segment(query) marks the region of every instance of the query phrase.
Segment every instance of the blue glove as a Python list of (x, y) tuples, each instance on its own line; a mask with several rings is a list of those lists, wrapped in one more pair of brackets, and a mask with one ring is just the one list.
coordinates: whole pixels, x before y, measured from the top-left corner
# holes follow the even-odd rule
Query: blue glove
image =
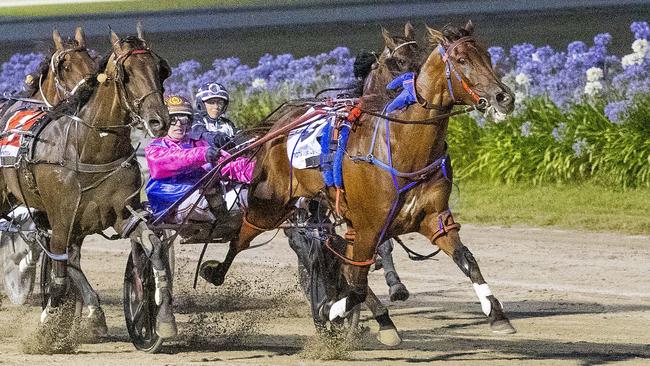
[(401, 93), (391, 102), (386, 107), (386, 113), (389, 113), (397, 109), (402, 109), (416, 102), (417, 100), (415, 89), (415, 74), (412, 72), (408, 72), (398, 76), (387, 85), (387, 89), (391, 90), (395, 90), (401, 87), (402, 89)]

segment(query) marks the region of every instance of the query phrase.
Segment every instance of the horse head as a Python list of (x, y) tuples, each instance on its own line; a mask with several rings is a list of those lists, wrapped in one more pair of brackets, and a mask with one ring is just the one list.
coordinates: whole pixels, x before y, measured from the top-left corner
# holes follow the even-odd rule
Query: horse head
[[(397, 35), (393, 35), (386, 29), (382, 27), (382, 35), (384, 40), (385, 46), (379, 57), (375, 56), (367, 61), (371, 65), (367, 66), (368, 74), (364, 82), (363, 94), (385, 96), (387, 95), (386, 85), (396, 76), (403, 73), (411, 71), (416, 72), (421, 64), (421, 59), (420, 55), (421, 49), (415, 39), (413, 26), (409, 23), (406, 23), (403, 36)], [(380, 98), (381, 103), (386, 102)]]
[(163, 81), (171, 75), (171, 70), (167, 62), (149, 48), (144, 38), (141, 25), (138, 23), (138, 36), (132, 36), (121, 39), (115, 32), (111, 31), (112, 52), (108, 60), (102, 81), (111, 80), (116, 84), (122, 105), (133, 120), (132, 124), (138, 126), (143, 125), (146, 131), (153, 136), (163, 136), (169, 126), (169, 115), (163, 99)]
[(28, 92), (30, 96), (42, 99), (48, 106), (52, 106), (69, 97), (85, 82), (85, 78), (93, 73), (95, 68), (95, 62), (89, 54), (86, 45), (85, 35), (81, 27), (76, 27), (74, 39), (63, 39), (57, 29), (54, 29), (52, 35), (55, 47), (50, 56), (46, 58), (37, 72), (28, 76), (26, 81), (29, 86)]
[(413, 26), (407, 21), (404, 31), (404, 36), (392, 36), (386, 29), (382, 28), (382, 35), (384, 39), (385, 47), (379, 58), (379, 62), (384, 64), (391, 74), (396, 75), (410, 71), (414, 72), (418, 70), (421, 64), (419, 56), (420, 49), (415, 39)]
[(489, 54), (484, 47), (477, 42), (473, 35), (474, 27), (470, 20), (463, 28), (447, 26), (441, 31), (427, 27), (429, 45), (432, 46), (432, 51), (423, 66), (419, 76), (424, 76), (422, 80), (418, 80), (418, 87), (425, 83), (438, 84), (447, 91), (445, 96), (436, 101), (430, 99), (425, 96), (425, 103), (434, 103), (444, 106), (450, 106), (454, 104), (474, 105), (481, 110), (493, 109), (500, 113), (510, 113), (514, 108), (514, 94), (507, 86), (502, 83), (494, 72)]

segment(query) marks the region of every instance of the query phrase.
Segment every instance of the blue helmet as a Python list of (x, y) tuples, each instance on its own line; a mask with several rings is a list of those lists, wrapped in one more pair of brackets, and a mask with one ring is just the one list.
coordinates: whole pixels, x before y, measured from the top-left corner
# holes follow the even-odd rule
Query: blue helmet
[(203, 103), (207, 100), (215, 98), (221, 99), (225, 101), (225, 105), (223, 109), (222, 113), (226, 111), (229, 101), (229, 95), (227, 91), (223, 85), (219, 83), (213, 82), (215, 83), (207, 83), (201, 86), (195, 96), (198, 109), (205, 110)]

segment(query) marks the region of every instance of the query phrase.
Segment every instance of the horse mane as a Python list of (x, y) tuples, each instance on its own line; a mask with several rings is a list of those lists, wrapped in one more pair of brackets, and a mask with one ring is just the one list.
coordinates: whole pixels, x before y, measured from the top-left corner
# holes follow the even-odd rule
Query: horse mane
[[(473, 31), (469, 31), (465, 28), (451, 25), (452, 24), (448, 24), (444, 26), (440, 32), (444, 38), (444, 43), (448, 44), (453, 42), (463, 37), (473, 36)], [(430, 53), (440, 44), (440, 40), (436, 38), (429, 35), (425, 38), (427, 38), (427, 44), (426, 51), (421, 55), (426, 59)]]
[[(38, 91), (40, 87), (39, 83), (39, 79), (46, 78), (49, 72), (51, 59), (54, 54), (57, 51), (51, 47), (49, 47), (43, 53), (46, 55), (35, 71), (27, 75), (32, 77), (33, 82), (27, 86), (21, 96), (24, 97), (30, 97)], [(71, 38), (66, 38), (63, 45), (64, 49), (70, 49), (80, 47), (77, 41)]]
[(441, 31), (443, 35), (449, 42), (453, 42), (463, 37), (470, 36), (474, 33), (463, 28), (448, 24), (443, 27), (442, 31)]

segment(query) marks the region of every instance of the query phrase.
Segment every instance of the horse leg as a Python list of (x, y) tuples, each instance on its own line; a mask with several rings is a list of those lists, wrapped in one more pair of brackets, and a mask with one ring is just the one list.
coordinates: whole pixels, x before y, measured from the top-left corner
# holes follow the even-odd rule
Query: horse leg
[(88, 330), (89, 328), (94, 336), (102, 338), (108, 336), (108, 330), (105, 315), (100, 303), (100, 299), (98, 295), (92, 287), (82, 270), (80, 265), (81, 255), (81, 246), (83, 239), (73, 241), (68, 252), (69, 256), (68, 265), (68, 274), (75, 285), (80, 292), (83, 299), (83, 303), (88, 307), (88, 314), (85, 320)]
[[(349, 295), (333, 303), (328, 311), (330, 322), (338, 317), (344, 317), (357, 305), (365, 302), (368, 292), (368, 281), (367, 276), (369, 271), (370, 265), (350, 264), (345, 263), (342, 268), (343, 273), (349, 286)], [(363, 231), (357, 231), (354, 236), (354, 246), (348, 246), (346, 251), (347, 257), (355, 261), (360, 262), (367, 261), (374, 256), (375, 245), (370, 244), (377, 235), (369, 231), (365, 230)]]
[(410, 295), (405, 285), (401, 281), (396, 271), (393, 260), (392, 253), (394, 246), (392, 240), (388, 239), (378, 246), (377, 251), (382, 260), (384, 271), (385, 280), (389, 288), (390, 301), (406, 301)]
[(370, 287), (368, 287), (365, 303), (372, 313), (374, 318), (379, 325), (379, 331), (376, 338), (383, 344), (389, 346), (397, 346), (402, 342), (401, 338), (392, 320), (389, 315), (388, 309), (383, 305)]
[(162, 338), (172, 338), (176, 336), (178, 332), (175, 317), (173, 311), (173, 279), (168, 261), (167, 249), (158, 236), (153, 231), (149, 230), (144, 222), (140, 221), (130, 236), (132, 243), (139, 243), (152, 264), (156, 289), (155, 296), (156, 305), (159, 307), (156, 319), (156, 333)]
[[(421, 233), (432, 239), (432, 242), (453, 259), (462, 272), (469, 278), (480, 301), (483, 313), (488, 317), (491, 328), (495, 333), (509, 334), (517, 332), (511, 324), (504, 313), (502, 304), (492, 293), (488, 285), (482, 275), (478, 264), (473, 255), (469, 250), (461, 241), (458, 232), (458, 228), (454, 228), (447, 230), (446, 226), (453, 223), (453, 219), (450, 215), (442, 215), (428, 215), (423, 222), (434, 223), (421, 229)], [(445, 231), (440, 231), (442, 226)]]
[[(60, 260), (52, 259), (52, 265), (50, 277), (49, 292), (50, 292), (49, 301), (46, 307), (41, 314), (41, 323), (44, 323), (53, 311), (53, 308), (57, 308), (65, 303), (68, 291), (67, 260)], [(67, 231), (59, 230), (53, 230), (52, 239), (50, 243), (51, 252), (55, 255), (62, 255), (66, 254), (66, 244), (65, 235), (59, 234), (62, 231), (67, 234)]]

